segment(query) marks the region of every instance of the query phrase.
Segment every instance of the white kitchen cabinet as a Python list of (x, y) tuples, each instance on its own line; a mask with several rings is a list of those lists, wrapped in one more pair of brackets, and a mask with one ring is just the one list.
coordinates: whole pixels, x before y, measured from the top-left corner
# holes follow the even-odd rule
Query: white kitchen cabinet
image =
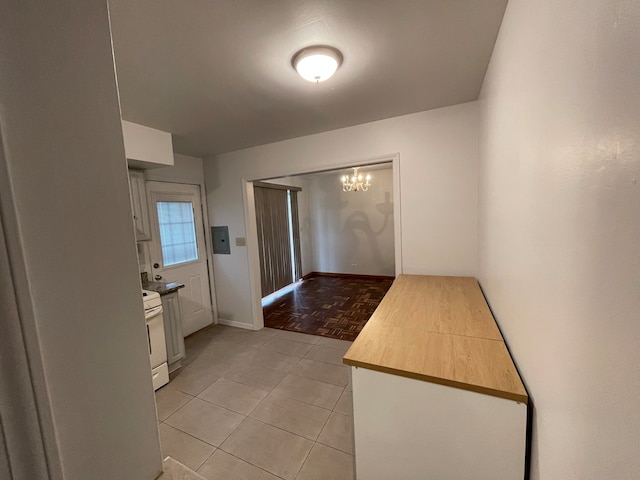
[(363, 368), (352, 367), (354, 438), (357, 479), (378, 480), (410, 480), (423, 479), (446, 480), (523, 480), (525, 472), (525, 460), (527, 405), (521, 402), (458, 388)]
[(181, 361), (185, 354), (184, 339), (182, 329), (182, 322), (180, 310), (179, 292), (174, 292), (162, 295), (163, 314), (165, 330), (165, 335), (167, 354), (167, 360), (169, 373), (181, 367)]
[(351, 366), (356, 479), (365, 480), (411, 480), (422, 479), (445, 480), (516, 480), (525, 478), (528, 404), (528, 395), (476, 280), (469, 277), (451, 277), (400, 275), (343, 358), (344, 363)]
[(123, 137), (128, 166), (135, 168), (153, 168), (174, 165), (174, 159), (171, 133), (159, 130), (142, 125), (122, 120)]
[(136, 235), (136, 241), (146, 241), (151, 240), (151, 232), (148, 205), (146, 192), (144, 175), (142, 171), (136, 170), (129, 170), (129, 174), (131, 201)]

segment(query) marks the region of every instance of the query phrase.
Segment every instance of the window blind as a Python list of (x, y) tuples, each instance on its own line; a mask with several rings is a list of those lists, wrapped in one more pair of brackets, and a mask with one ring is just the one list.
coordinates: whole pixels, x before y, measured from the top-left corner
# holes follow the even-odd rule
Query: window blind
[(300, 240), (300, 235), (298, 205), (297, 191), (290, 191), (291, 209), (292, 237), (293, 235), (294, 263), (294, 280), (296, 281), (302, 279), (301, 249)]
[(163, 262), (164, 267), (197, 260), (198, 256), (193, 210), (193, 206), (191, 202), (176, 201), (164, 202), (157, 202), (158, 221), (160, 233)]
[[(280, 185), (273, 187), (254, 184), (254, 192), (261, 273), (261, 292), (263, 298), (268, 295), (290, 284), (301, 277), (302, 272), (300, 256), (300, 247), (298, 209), (296, 191), (284, 189)], [(291, 209), (291, 222), (289, 215), (289, 209)], [(293, 256), (291, 249), (293, 243)]]

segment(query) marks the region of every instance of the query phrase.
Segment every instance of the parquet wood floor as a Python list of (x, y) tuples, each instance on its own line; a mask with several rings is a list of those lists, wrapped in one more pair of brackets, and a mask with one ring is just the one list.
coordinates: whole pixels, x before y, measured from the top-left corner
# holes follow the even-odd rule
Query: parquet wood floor
[(299, 283), (290, 291), (263, 308), (265, 327), (299, 332), (353, 341), (364, 326), (392, 284), (392, 278), (314, 276)]

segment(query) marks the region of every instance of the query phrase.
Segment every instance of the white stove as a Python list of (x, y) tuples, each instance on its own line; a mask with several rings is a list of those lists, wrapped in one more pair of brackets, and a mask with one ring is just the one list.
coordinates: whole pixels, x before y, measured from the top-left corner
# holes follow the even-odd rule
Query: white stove
[(155, 390), (168, 383), (169, 379), (168, 373), (167, 358), (164, 327), (163, 310), (160, 295), (156, 292), (144, 290), (142, 292), (149, 345), (149, 349), (151, 361), (153, 385)]

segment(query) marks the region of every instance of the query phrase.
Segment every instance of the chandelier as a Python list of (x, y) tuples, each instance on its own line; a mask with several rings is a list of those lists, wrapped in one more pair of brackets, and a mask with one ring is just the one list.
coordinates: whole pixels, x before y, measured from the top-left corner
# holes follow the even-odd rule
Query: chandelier
[(353, 175), (350, 177), (345, 175), (341, 178), (342, 182), (342, 188), (344, 192), (357, 191), (367, 191), (371, 183), (371, 177), (368, 173), (365, 178), (364, 176), (358, 172), (359, 167), (353, 167)]

